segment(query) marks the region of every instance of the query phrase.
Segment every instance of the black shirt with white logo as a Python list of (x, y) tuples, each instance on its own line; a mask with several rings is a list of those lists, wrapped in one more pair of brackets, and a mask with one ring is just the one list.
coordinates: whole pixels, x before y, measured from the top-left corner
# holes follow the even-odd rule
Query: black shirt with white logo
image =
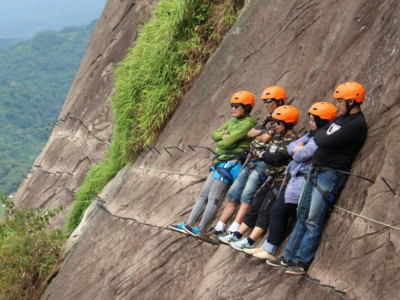
[(316, 133), (314, 139), (315, 143), (320, 147), (315, 152), (313, 158), (313, 165), (319, 167), (326, 167), (345, 171), (349, 171), (354, 160), (357, 154), (362, 147), (366, 139), (368, 132), (368, 128), (362, 111), (354, 114), (346, 116), (340, 116), (331, 123), (320, 129)]

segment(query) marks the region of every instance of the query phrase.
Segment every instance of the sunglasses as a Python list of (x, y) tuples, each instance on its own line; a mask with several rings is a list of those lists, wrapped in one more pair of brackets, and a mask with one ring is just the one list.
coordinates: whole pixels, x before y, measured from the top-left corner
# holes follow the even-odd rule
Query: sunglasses
[(273, 120), (275, 121), (275, 125), (280, 125), (284, 124), (284, 121), (278, 120)]
[(242, 105), (241, 104), (235, 103), (231, 103), (231, 108), (239, 109), (238, 108)]
[(265, 103), (263, 104), (270, 104), (274, 101), (277, 101), (277, 99), (271, 98), (269, 99), (265, 99), (261, 100)]

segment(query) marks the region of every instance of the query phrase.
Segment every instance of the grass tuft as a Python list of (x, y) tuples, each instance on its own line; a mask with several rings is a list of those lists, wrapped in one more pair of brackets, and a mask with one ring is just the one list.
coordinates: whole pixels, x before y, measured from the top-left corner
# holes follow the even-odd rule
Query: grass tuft
[(114, 141), (106, 155), (105, 159), (90, 170), (78, 192), (67, 220), (67, 228), (71, 233), (79, 224), (85, 211), (92, 201), (92, 194), (99, 194), (104, 187), (117, 173), (124, 165), (135, 160), (144, 145), (154, 143), (162, 130), (203, 68), (205, 63), (218, 46), (235, 21), (240, 10), (244, 4), (244, 0), (164, 0), (159, 3), (151, 20), (143, 26), (134, 47), (130, 49), (126, 57), (115, 71), (115, 92), (111, 104), (115, 121)]

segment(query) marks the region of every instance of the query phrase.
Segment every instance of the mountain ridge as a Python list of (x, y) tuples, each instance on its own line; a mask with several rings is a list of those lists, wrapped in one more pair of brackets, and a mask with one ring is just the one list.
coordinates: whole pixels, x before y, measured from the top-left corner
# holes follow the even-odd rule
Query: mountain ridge
[(65, 27), (82, 25), (90, 23), (93, 19), (98, 19), (105, 4), (106, 0), (51, 0), (30, 0), (29, 2), (20, 0), (16, 1), (2, 3), (0, 9), (0, 37), (11, 38), (28, 38), (41, 31), (48, 30), (60, 30)]

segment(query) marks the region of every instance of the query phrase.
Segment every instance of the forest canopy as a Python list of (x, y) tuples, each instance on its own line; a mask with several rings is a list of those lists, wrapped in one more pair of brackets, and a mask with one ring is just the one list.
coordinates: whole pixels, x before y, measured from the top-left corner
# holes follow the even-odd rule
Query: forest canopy
[(35, 159), (39, 155), (45, 144), (49, 134), (46, 130), (53, 129), (48, 125), (56, 120), (67, 95), (80, 64), (85, 54), (96, 20), (89, 25), (65, 28), (59, 32), (51, 31), (40, 32), (31, 39), (23, 41), (0, 48), (0, 184), (0, 190), (8, 194), (15, 192), (22, 180), (28, 173)]

